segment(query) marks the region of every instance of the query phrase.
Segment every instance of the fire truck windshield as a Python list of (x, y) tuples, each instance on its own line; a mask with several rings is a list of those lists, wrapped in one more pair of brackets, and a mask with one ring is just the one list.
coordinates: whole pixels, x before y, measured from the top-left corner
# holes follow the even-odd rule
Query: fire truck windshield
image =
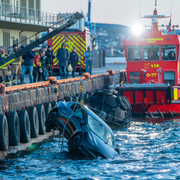
[(159, 46), (144, 46), (144, 60), (147, 61), (155, 61), (159, 60)]
[(165, 61), (170, 60), (171, 61), (172, 60), (176, 60), (176, 46), (174, 45), (162, 45), (161, 48), (161, 54), (162, 60), (167, 60)]
[(128, 61), (142, 61), (142, 46), (129, 46), (128, 49)]

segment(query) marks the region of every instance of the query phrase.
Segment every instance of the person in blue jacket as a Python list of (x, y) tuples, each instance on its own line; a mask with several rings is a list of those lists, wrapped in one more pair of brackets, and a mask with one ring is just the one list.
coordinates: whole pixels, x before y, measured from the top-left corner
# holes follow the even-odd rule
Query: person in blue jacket
[(24, 60), (22, 68), (20, 78), (21, 76), (21, 84), (24, 84), (24, 76), (27, 70), (29, 73), (29, 77), (30, 83), (33, 83), (33, 71), (34, 59), (36, 55), (35, 51), (32, 50), (28, 52), (22, 56), (22, 60), (23, 58)]

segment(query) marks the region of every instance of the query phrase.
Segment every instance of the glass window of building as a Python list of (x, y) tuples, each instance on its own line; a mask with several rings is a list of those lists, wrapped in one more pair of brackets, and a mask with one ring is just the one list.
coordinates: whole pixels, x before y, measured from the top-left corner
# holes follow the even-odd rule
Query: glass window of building
[(176, 60), (176, 46), (174, 45), (162, 45), (161, 48), (161, 56), (162, 60)]
[(131, 46), (129, 47), (128, 48), (128, 61), (142, 61), (142, 46)]
[(144, 60), (147, 61), (155, 61), (159, 60), (159, 46), (155, 46), (151, 45), (153, 46), (144, 46)]

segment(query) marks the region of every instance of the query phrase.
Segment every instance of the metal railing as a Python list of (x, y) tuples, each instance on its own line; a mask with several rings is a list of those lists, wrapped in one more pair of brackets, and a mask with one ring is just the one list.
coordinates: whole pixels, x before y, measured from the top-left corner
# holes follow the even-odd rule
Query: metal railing
[(24, 7), (16, 6), (0, 2), (0, 20), (8, 21), (13, 22), (23, 23), (28, 24), (38, 25), (45, 26), (52, 26), (58, 22), (58, 18), (57, 14), (54, 14), (41, 11), (34, 9)]

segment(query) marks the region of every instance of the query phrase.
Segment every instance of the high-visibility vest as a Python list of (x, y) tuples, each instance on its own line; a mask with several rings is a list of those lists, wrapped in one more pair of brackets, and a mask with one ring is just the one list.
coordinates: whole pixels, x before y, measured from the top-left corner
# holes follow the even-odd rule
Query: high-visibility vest
[[(4, 59), (7, 57), (8, 57), (8, 55), (4, 53), (0, 56)], [(1, 69), (0, 67), (1, 70), (5, 70), (9, 68), (8, 67), (7, 64), (5, 67), (4, 65)]]
[(36, 53), (36, 57), (34, 59), (34, 65), (32, 66), (37, 67), (38, 67), (36, 64), (39, 64), (39, 66), (41, 65), (40, 61), (40, 57), (38, 53)]
[[(20, 57), (12, 62), (13, 65), (21, 65), (21, 64), (23, 61), (22, 56), (20, 56)], [(16, 52), (17, 51), (13, 51), (12, 54), (15, 54)]]

